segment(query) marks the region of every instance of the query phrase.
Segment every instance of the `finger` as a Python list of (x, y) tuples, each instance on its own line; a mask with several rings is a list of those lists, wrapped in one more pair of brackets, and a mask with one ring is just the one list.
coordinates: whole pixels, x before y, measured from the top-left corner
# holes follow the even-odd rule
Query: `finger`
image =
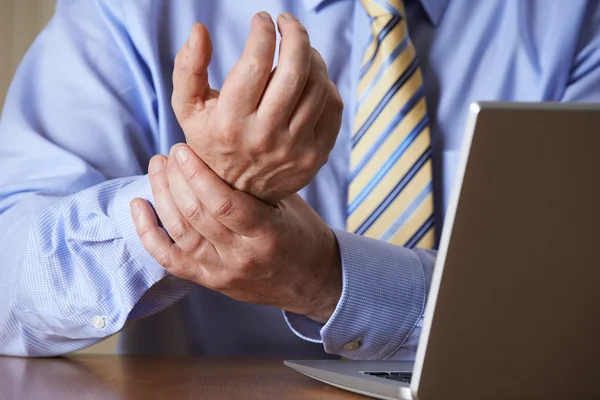
[(162, 155), (157, 155), (152, 158), (149, 165), (149, 176), (157, 214), (161, 221), (163, 226), (169, 235), (173, 240), (184, 252), (191, 253), (195, 252), (202, 246), (204, 239), (180, 212), (174, 200), (173, 194), (180, 195), (177, 191), (171, 189), (167, 178), (166, 161), (166, 157)]
[(212, 54), (212, 44), (209, 32), (205, 26), (201, 24), (195, 24), (192, 29), (190, 36), (184, 45), (177, 54), (175, 60), (173, 76), (173, 86), (172, 105), (175, 113), (180, 123), (186, 120), (198, 107), (203, 107), (205, 100), (209, 99), (210, 89), (208, 75), (208, 66), (211, 60)]
[(181, 173), (177, 164), (173, 157), (170, 157), (168, 163), (168, 181), (171, 188), (172, 192), (178, 194), (174, 197), (174, 201), (178, 210), (188, 223), (211, 243), (218, 248), (222, 246), (228, 246), (232, 244), (238, 235), (233, 232), (216, 219), (204, 206), (198, 198)]
[(310, 71), (311, 72), (303, 93), (290, 119), (289, 126), (289, 130), (292, 136), (300, 139), (308, 133), (312, 133), (318, 121), (323, 113), (325, 105), (329, 96), (330, 84), (326, 64), (316, 49), (312, 49), (312, 54)]
[(277, 20), (281, 36), (279, 61), (259, 106), (258, 113), (259, 117), (276, 122), (287, 122), (291, 115), (303, 91), (310, 74), (312, 52), (308, 33), (298, 20), (289, 13), (284, 13)]
[(327, 154), (332, 150), (337, 139), (343, 116), (344, 104), (340, 94), (334, 83), (330, 81), (329, 84), (329, 95), (326, 102), (319, 120), (314, 128), (313, 133), (316, 137), (316, 140), (319, 147), (325, 150)]
[(269, 222), (275, 209), (267, 204), (243, 192), (233, 189), (223, 181), (185, 144), (181, 144), (174, 147), (173, 151), (180, 171), (188, 184), (202, 204), (215, 218), (232, 231), (244, 236), (254, 236), (262, 233), (261, 229)]
[(171, 273), (182, 278), (196, 281), (197, 282), (203, 278), (199, 270), (194, 270), (191, 266), (190, 261), (176, 244), (172, 243), (169, 237), (163, 229), (159, 227), (155, 214), (151, 207), (145, 200), (137, 198), (132, 200), (130, 204), (131, 212), (136, 230), (144, 248), (158, 263)]
[(218, 108), (223, 113), (233, 114), (242, 118), (255, 112), (268, 82), (273, 65), (276, 43), (276, 32), (271, 16), (265, 12), (260, 12), (254, 16), (251, 25), (251, 30), (242, 55), (224, 82), (218, 102)]

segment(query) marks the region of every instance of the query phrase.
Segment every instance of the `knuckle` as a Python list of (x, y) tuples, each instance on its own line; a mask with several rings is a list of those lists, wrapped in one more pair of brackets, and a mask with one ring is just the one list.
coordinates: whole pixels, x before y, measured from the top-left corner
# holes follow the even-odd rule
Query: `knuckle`
[[(168, 174), (172, 173), (178, 170), (179, 167), (178, 167), (177, 163), (173, 162), (168, 162), (168, 160), (165, 164), (167, 173)], [(170, 187), (168, 185), (168, 183), (166, 183), (166, 189), (167, 187), (170, 191)], [(168, 182), (167, 180), (166, 182)]]
[(329, 96), (331, 100), (331, 104), (334, 112), (341, 115), (343, 112), (344, 108), (344, 104), (341, 96), (337, 88), (333, 82), (330, 82), (329, 87)]
[(327, 65), (321, 54), (315, 49), (311, 47), (311, 69), (315, 69), (317, 73), (322, 76), (328, 76), (328, 70)]
[(239, 137), (239, 133), (243, 131), (243, 126), (240, 125), (240, 123), (229, 118), (218, 118), (216, 124), (216, 129), (218, 133), (215, 137), (217, 141), (224, 145), (228, 148), (234, 147), (239, 144), (238, 137)]
[(328, 76), (319, 76), (314, 78), (314, 84), (316, 84), (322, 91), (328, 95), (331, 93), (333, 86), (335, 89), (335, 86)]
[[(150, 180), (151, 186), (153, 190), (158, 196), (160, 199), (160, 195), (166, 192), (168, 193), (168, 189), (169, 189), (168, 185), (163, 181), (159, 179), (154, 175), (150, 174)], [(156, 198), (157, 202), (161, 200), (157, 199)]]
[(263, 35), (261, 39), (263, 39), (261, 41), (264, 45), (268, 45), (271, 37), (275, 34), (276, 34), (275, 27), (273, 23), (269, 21), (266, 21), (260, 18), (258, 18), (259, 24), (258, 29), (259, 27), (259, 32)]
[(296, 88), (305, 84), (308, 79), (309, 75), (309, 71), (298, 66), (288, 66), (284, 72), (284, 87)]
[(305, 26), (301, 24), (302, 23), (296, 21), (292, 26), (292, 28), (296, 34), (303, 36), (307, 41), (308, 39), (308, 32)]
[(225, 196), (215, 201), (213, 215), (218, 218), (227, 219), (233, 217), (234, 211), (234, 204), (233, 199), (229, 196)]
[(263, 134), (257, 133), (248, 137), (249, 147), (250, 153), (253, 155), (263, 155), (271, 152), (273, 144), (273, 140), (272, 139), (274, 135), (271, 134), (269, 130), (265, 130)]
[(257, 80), (263, 79), (270, 74), (272, 65), (256, 57), (248, 57), (250, 58), (244, 62), (244, 68), (247, 74)]
[[(244, 227), (248, 229), (252, 227), (254, 225), (255, 221), (256, 218), (251, 214), (242, 212), (237, 212), (236, 215), (236, 223), (239, 225)], [(259, 184), (255, 187), (260, 190), (262, 186), (263, 185)], [(226, 229), (224, 229), (226, 236), (230, 232)]]
[(221, 226), (217, 228), (216, 227), (214, 234), (217, 239), (220, 243), (231, 243), (231, 241), (230, 232), (225, 227)]
[(272, 155), (274, 162), (279, 166), (287, 163), (293, 160), (294, 156), (294, 149), (290, 142), (288, 144), (280, 146)]
[(184, 217), (189, 221), (194, 222), (199, 222), (202, 218), (202, 206), (197, 202), (192, 202), (187, 204), (183, 207), (181, 211)]
[(313, 47), (311, 47), (311, 56), (312, 56), (314, 61), (319, 64), (324, 65), (326, 64), (322, 56), (318, 50)]
[(205, 246), (205, 239), (200, 235), (195, 235), (192, 240), (189, 241), (189, 246), (192, 251), (197, 251), (199, 255), (204, 255), (207, 251), (207, 246)]
[(341, 98), (342, 97), (337, 97), (334, 102), (334, 112), (338, 114), (340, 117), (343, 113), (344, 109), (344, 104)]
[(305, 151), (301, 160), (300, 167), (304, 173), (308, 173), (312, 172), (319, 167), (322, 159), (321, 155), (317, 149), (310, 149)]
[(172, 220), (168, 225), (168, 232), (172, 239), (177, 242), (185, 238), (188, 232), (187, 226), (182, 221), (178, 220)]
[(216, 128), (220, 135), (227, 135), (235, 131), (235, 124), (228, 118), (217, 118), (216, 123), (215, 121)]
[(254, 270), (259, 263), (259, 258), (256, 253), (249, 251), (241, 252), (236, 266), (236, 270), (238, 271), (238, 275), (244, 275)]
[[(196, 187), (196, 186), (201, 184), (202, 182), (202, 170), (198, 169), (194, 169), (187, 178), (185, 178), (191, 187)], [(183, 210), (182, 213), (183, 214), (189, 219), (188, 214), (187, 216)], [(189, 208), (192, 205), (188, 205), (185, 209)], [(199, 207), (201, 205), (197, 204), (195, 204)], [(194, 205), (194, 203), (191, 204)]]
[(151, 232), (152, 230), (150, 227), (146, 226), (140, 226), (142, 227), (137, 227), (138, 233), (138, 235), (143, 243), (145, 243), (148, 236)]
[(320, 77), (312, 79), (311, 84), (314, 88), (315, 92), (317, 93), (318, 99), (328, 99), (330, 95), (330, 86), (329, 82), (330, 82), (328, 78)]
[(162, 266), (167, 269), (170, 270), (172, 266), (171, 263), (172, 258), (169, 250), (160, 250), (155, 253), (154, 257), (157, 262)]

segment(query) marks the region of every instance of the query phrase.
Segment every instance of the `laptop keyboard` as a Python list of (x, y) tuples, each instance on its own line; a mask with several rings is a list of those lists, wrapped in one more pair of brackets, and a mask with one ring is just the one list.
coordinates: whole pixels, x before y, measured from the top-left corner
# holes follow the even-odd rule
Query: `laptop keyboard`
[(362, 373), (373, 376), (379, 377), (385, 379), (411, 384), (412, 372), (371, 372), (363, 371)]

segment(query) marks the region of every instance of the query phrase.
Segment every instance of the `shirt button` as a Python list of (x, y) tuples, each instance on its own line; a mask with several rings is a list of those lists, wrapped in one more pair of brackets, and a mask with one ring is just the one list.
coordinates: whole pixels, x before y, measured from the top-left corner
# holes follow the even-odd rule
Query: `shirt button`
[(353, 351), (357, 350), (361, 347), (361, 343), (359, 340), (355, 340), (347, 343), (343, 346), (343, 350), (348, 351)]
[(98, 329), (103, 329), (105, 326), (105, 321), (104, 317), (99, 316), (95, 316), (92, 320), (93, 325)]

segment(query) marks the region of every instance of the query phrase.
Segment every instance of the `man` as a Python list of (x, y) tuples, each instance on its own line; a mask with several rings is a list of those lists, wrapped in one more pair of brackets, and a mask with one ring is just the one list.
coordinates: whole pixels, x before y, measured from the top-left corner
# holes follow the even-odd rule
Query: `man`
[[(61, 0), (55, 16), (25, 58), (10, 89), (0, 125), (0, 298), (0, 354), (33, 356), (63, 354), (92, 344), (128, 326), (120, 345), (121, 352), (321, 357), (326, 353), (360, 359), (412, 358), (416, 349), (427, 292), (435, 258), (434, 243), (441, 229), (469, 103), (481, 100), (556, 101), (597, 101), (600, 97), (599, 9), (597, 2), (545, 0), (471, 2), (458, 0), (268, 1), (143, 1), (98, 0), (91, 2)], [(275, 27), (263, 9), (276, 16), (281, 41), (276, 70), (269, 72), (275, 49)], [(345, 104), (342, 119), (338, 90)]]

